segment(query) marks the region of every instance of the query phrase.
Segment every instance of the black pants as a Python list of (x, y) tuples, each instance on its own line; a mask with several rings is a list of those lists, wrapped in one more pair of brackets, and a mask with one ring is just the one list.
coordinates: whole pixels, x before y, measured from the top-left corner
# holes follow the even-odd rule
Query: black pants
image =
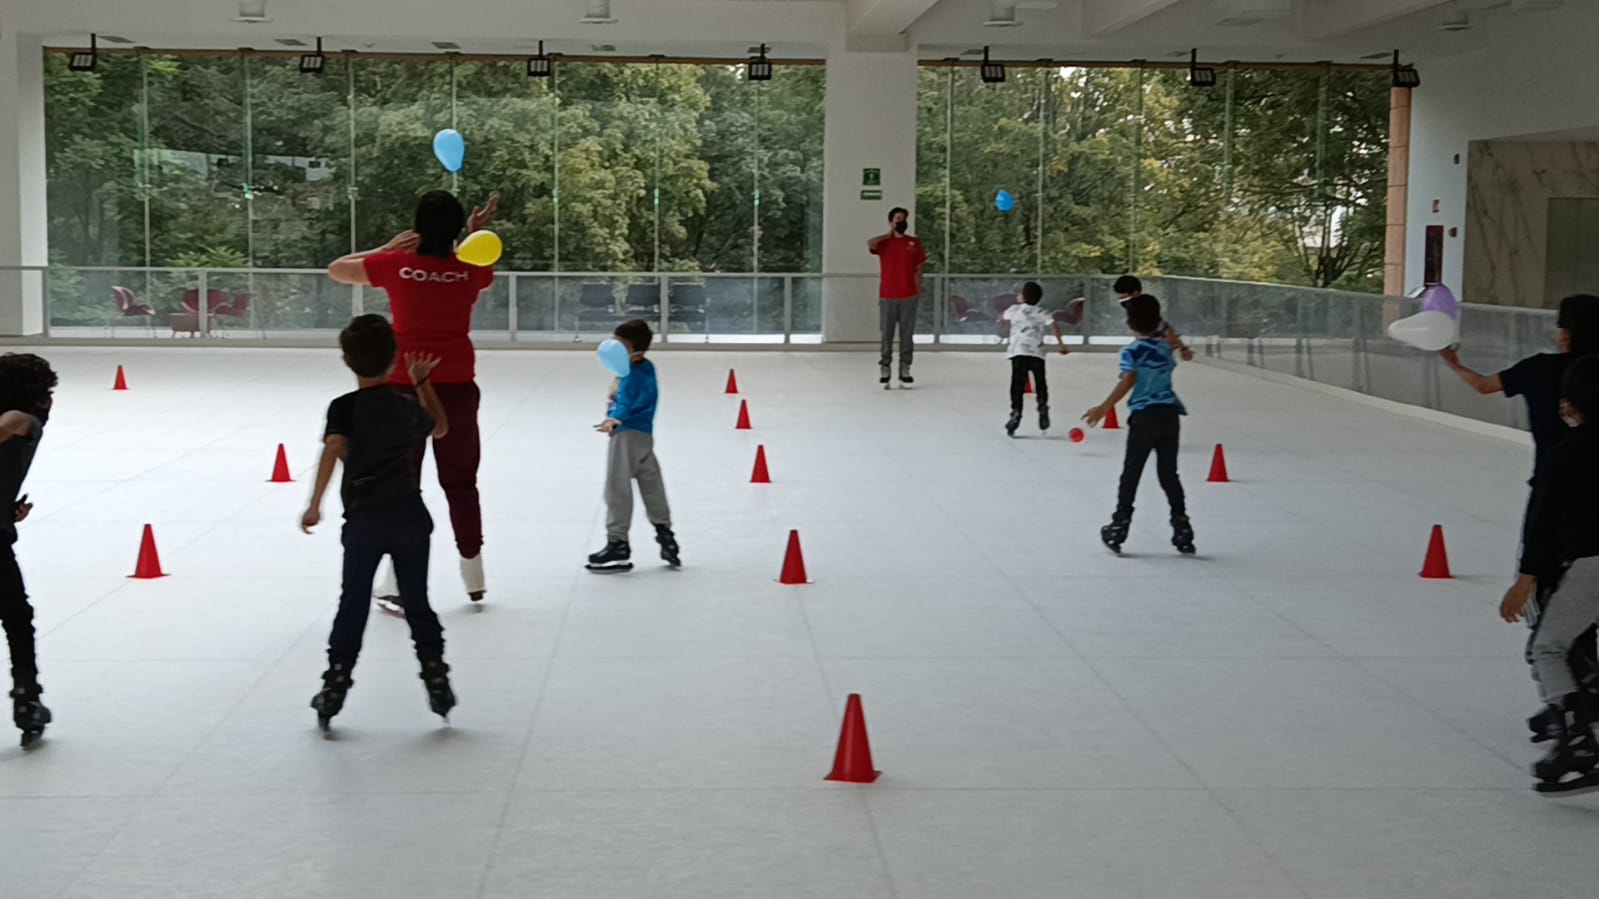
[(1134, 502), (1145, 465), (1151, 452), (1155, 452), (1157, 476), (1169, 502), (1173, 519), (1187, 514), (1185, 496), (1177, 471), (1180, 429), (1180, 414), (1175, 406), (1153, 406), (1133, 413), (1129, 418), (1124, 466), (1120, 482), (1116, 518), (1130, 521), (1134, 507)]
[(1044, 358), (1029, 356), (1017, 356), (1009, 358), (1012, 368), (1010, 390), (1011, 409), (1019, 413), (1023, 408), (1024, 397), (1029, 375), (1031, 374), (1035, 389), (1037, 406), (1042, 409), (1048, 407), (1048, 389), (1045, 362)]
[(342, 541), (344, 549), (342, 594), (329, 641), (329, 659), (353, 665), (362, 647), (376, 573), (385, 554), (393, 560), (399, 594), (419, 660), (428, 661), (442, 660), (444, 643), (442, 627), (428, 600), (428, 565), (433, 521), (419, 496), (362, 512), (343, 526)]
[(34, 686), (37, 682), (37, 665), (35, 643), (34, 614), (26, 592), (22, 576), (12, 546), (5, 546), (0, 551), (0, 622), (3, 626), (9, 646), (14, 686)]
[[(1573, 645), (1568, 655), (1568, 662), (1574, 679), (1586, 692), (1599, 693), (1599, 629), (1589, 628)], [(1530, 666), (1532, 662), (1531, 649), (1538, 636), (1537, 624), (1559, 584), (1559, 575), (1539, 577), (1533, 603), (1535, 615), (1524, 655)], [(1533, 500), (1530, 496), (1524, 513), (1521, 550), (1524, 554), (1531, 525)]]

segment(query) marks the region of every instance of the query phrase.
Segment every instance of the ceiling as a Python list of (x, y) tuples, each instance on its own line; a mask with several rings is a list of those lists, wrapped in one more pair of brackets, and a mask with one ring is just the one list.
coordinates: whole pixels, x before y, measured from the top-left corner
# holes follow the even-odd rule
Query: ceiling
[[(1411, 60), (1433, 59), (1487, 48), (1513, 30), (1586, 28), (1599, 34), (1599, 3), (1594, 0), (1225, 0), (609, 0), (610, 25), (580, 22), (595, 0), (264, 0), (269, 23), (235, 23), (240, 0), (0, 0), (0, 21), (11, 20), (19, 31), (41, 34), (51, 45), (82, 45), (91, 30), (150, 47), (284, 49), (279, 40), (326, 38), (327, 48), (383, 52), (438, 52), (437, 40), (455, 43), (463, 52), (526, 54), (543, 38), (551, 52), (741, 56), (763, 40), (777, 57), (820, 56), (841, 47), (864, 51), (914, 49), (924, 58), (959, 56), (987, 45), (1001, 59), (1177, 59), (1196, 46), (1206, 61), (1381, 61), (1397, 47)], [(1287, 6), (1286, 14), (1247, 25), (1221, 25), (1227, 11), (1268, 9)], [(1471, 27), (1460, 32), (1439, 29), (1446, 20), (1464, 15)], [(985, 27), (984, 21), (1011, 14), (1017, 27)], [(1556, 4), (1552, 12), (1523, 9)]]

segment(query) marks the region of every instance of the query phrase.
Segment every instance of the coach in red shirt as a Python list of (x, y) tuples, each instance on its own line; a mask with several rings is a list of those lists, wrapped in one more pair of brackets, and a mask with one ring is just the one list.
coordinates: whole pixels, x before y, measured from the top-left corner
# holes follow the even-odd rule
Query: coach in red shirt
[(897, 206), (889, 212), (890, 233), (868, 239), (868, 251), (879, 257), (881, 270), (879, 298), (881, 336), (880, 383), (887, 385), (890, 381), (895, 330), (899, 331), (900, 347), (899, 379), (904, 384), (915, 383), (910, 372), (914, 351), (914, 333), (923, 279), (923, 267), (927, 258), (920, 239), (908, 235), (908, 210)]
[[(495, 199), (468, 218), (457, 197), (446, 191), (432, 191), (418, 201), (413, 230), (401, 234), (380, 249), (347, 255), (331, 264), (329, 274), (338, 283), (370, 285), (387, 291), (401, 359), (408, 353), (430, 354), (442, 359), (430, 379), (451, 423), (447, 435), (433, 441), (439, 483), (446, 495), (467, 593), (474, 602), (482, 598), (486, 590), (482, 559), (482, 519), (477, 477), (481, 454), (478, 420), (480, 392), (475, 380), (475, 350), (470, 337), (472, 313), (480, 293), (493, 284), (493, 268), (473, 266), (455, 259), (455, 243), (464, 230), (478, 230), (493, 213)], [(396, 390), (415, 395), (405, 365), (396, 365), (389, 382)], [(397, 598), (391, 578), (378, 591), (380, 600)], [(420, 443), (412, 463), (419, 472), (427, 448)]]

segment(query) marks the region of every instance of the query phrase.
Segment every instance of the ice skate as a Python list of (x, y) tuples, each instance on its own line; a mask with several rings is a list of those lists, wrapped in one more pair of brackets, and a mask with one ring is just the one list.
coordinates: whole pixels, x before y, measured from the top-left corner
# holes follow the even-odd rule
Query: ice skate
[(590, 555), (586, 567), (590, 571), (605, 573), (632, 571), (633, 565), (630, 560), (631, 552), (629, 542), (620, 540), (610, 540), (603, 549)]
[(1555, 744), (1545, 757), (1534, 764), (1533, 773), (1538, 781), (1533, 787), (1537, 793), (1553, 796), (1570, 796), (1599, 791), (1599, 751), (1580, 694), (1571, 694), (1560, 706), (1551, 705), (1549, 710), (1550, 732)]
[(24, 749), (30, 749), (42, 739), (46, 727), (52, 720), (52, 713), (38, 700), (43, 688), (35, 684), (28, 687), (17, 687), (10, 692), (13, 703), (13, 721), (21, 733), (20, 745)]
[(325, 734), (329, 733), (331, 720), (341, 712), (348, 692), (353, 684), (350, 664), (342, 662), (330, 662), (329, 668), (323, 675), (323, 689), (311, 699), (310, 706), (318, 713), (318, 725)]
[(400, 598), (396, 575), (391, 560), (384, 568), (384, 577), (374, 591), (374, 602), (379, 610), (396, 617), (404, 617), (404, 611)]
[(1022, 420), (1022, 411), (1019, 409), (1013, 409), (1005, 426), (1005, 431), (1007, 435), (1014, 438)]
[(1048, 404), (1040, 402), (1038, 405), (1038, 421), (1040, 432), (1047, 434), (1051, 426), (1051, 423)]
[(680, 549), (674, 534), (670, 527), (665, 525), (656, 525), (656, 539), (660, 547), (661, 557), (671, 568), (677, 568), (681, 566)]
[(1130, 518), (1118, 515), (1113, 517), (1112, 521), (1100, 529), (1100, 537), (1105, 546), (1113, 553), (1120, 556), (1122, 547), (1127, 539), (1130, 526)]
[(460, 561), (460, 570), (470, 602), (478, 603), (482, 601), (486, 593), (486, 584), (482, 557), (481, 552), (476, 556), (469, 559), (463, 557)]
[(911, 368), (909, 363), (902, 362), (899, 369), (899, 380), (902, 388), (907, 388), (915, 383), (914, 379), (911, 375)]
[(1194, 543), (1194, 534), (1191, 523), (1186, 514), (1172, 515), (1171, 522), (1173, 530), (1172, 544), (1181, 554), (1188, 555), (1195, 554), (1197, 550)]
[(456, 706), (457, 702), (448, 678), (449, 666), (441, 660), (423, 662), (420, 676), (426, 689), (431, 710), (442, 718), (448, 724), (450, 711)]
[(885, 364), (880, 367), (880, 383), (885, 391), (891, 389), (891, 368)]

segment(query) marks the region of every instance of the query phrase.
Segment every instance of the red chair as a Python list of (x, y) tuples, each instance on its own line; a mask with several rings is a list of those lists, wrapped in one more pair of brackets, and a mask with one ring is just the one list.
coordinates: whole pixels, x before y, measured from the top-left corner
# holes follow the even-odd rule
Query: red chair
[[(111, 289), (119, 318), (139, 318), (144, 319), (147, 326), (153, 328), (153, 320), (156, 313), (150, 306), (137, 303), (136, 295), (133, 290), (124, 286), (113, 286)], [(115, 321), (112, 325), (113, 333), (115, 328)]]
[(252, 293), (242, 293), (235, 296), (230, 304), (219, 307), (215, 310), (215, 314), (220, 317), (243, 320), (249, 317), (251, 305), (254, 298)]
[(951, 299), (958, 322), (963, 324), (974, 323), (979, 323), (992, 320), (983, 311), (975, 307), (964, 297), (955, 294)]
[[(226, 292), (219, 289), (208, 289), (207, 294), (207, 312), (211, 315), (218, 314), (220, 310), (228, 306), (230, 301)], [(183, 306), (188, 311), (194, 313), (199, 312), (199, 291), (194, 288), (185, 292), (182, 299)]]

